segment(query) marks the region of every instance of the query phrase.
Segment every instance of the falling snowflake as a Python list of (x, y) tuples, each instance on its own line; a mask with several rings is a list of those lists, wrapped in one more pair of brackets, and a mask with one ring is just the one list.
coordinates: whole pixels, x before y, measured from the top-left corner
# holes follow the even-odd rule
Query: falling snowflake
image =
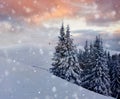
[(21, 83), (18, 79), (16, 83), (19, 84)]
[(16, 71), (16, 68), (14, 67), (13, 66), (12, 71)]
[(9, 75), (9, 71), (7, 70), (6, 69), (4, 73), (6, 77), (7, 76)]
[(11, 10), (12, 14), (15, 14), (17, 12), (13, 9)]
[(42, 92), (38, 91), (38, 95), (39, 94)]
[(33, 3), (36, 4), (38, 3), (37, 0), (34, 0)]
[(52, 89), (52, 92), (56, 92), (56, 88), (55, 85)]
[(23, 8), (26, 12), (27, 13), (33, 12), (32, 11), (32, 9), (27, 7), (23, 7)]
[(79, 99), (77, 94), (75, 93), (71, 96), (75, 99)]
[(13, 63), (16, 63), (16, 60), (13, 60)]
[(18, 40), (18, 43), (21, 44), (23, 42), (20, 40)]
[(94, 18), (95, 16), (95, 19), (99, 19), (100, 17), (100, 15), (99, 14), (95, 14)]
[(36, 99), (40, 99), (37, 97), (33, 98)]
[(42, 49), (39, 50), (39, 51), (41, 55), (44, 54), (44, 53)]
[(119, 40), (118, 45), (120, 45), (120, 41)]

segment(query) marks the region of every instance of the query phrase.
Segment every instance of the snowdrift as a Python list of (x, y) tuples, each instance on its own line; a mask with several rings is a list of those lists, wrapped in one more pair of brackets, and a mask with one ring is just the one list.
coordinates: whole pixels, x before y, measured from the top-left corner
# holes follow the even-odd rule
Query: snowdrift
[(45, 68), (49, 68), (50, 64), (50, 57), (49, 50), (47, 53), (45, 50), (41, 51), (39, 49), (35, 48), (31, 48), (27, 47), (29, 48), (23, 48), (15, 49), (17, 48), (3, 50), (2, 48), (0, 51), (0, 99), (112, 99), (114, 98), (104, 96), (87, 90), (74, 84), (70, 83), (55, 76), (54, 76), (48, 72), (37, 68), (31, 67), (34, 65), (39, 65), (44, 67)]

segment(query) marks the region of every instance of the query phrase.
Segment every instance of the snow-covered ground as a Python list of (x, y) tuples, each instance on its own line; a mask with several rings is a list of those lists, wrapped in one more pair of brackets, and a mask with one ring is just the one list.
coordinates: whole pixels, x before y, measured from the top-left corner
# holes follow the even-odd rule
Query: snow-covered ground
[(51, 61), (51, 49), (40, 49), (36, 47), (24, 47), (26, 46), (22, 47), (6, 48), (0, 49), (0, 99), (112, 99), (112, 98), (104, 96), (98, 94), (87, 90), (83, 88), (68, 82), (50, 74), (49, 72), (42, 70), (41, 69), (32, 67), (34, 65), (40, 66), (48, 69), (50, 67)]

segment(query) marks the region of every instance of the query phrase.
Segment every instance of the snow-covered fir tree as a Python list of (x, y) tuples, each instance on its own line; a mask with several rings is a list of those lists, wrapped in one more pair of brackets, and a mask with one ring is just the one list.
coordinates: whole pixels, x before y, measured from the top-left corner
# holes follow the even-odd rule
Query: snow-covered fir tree
[[(89, 45), (87, 41), (86, 42), (84, 47), (84, 51), (79, 50), (79, 54), (77, 51), (76, 47), (73, 42), (73, 39), (71, 39), (70, 30), (69, 26), (68, 25), (66, 30), (65, 32), (64, 25), (62, 24), (60, 31), (60, 36), (58, 37), (59, 39), (57, 46), (55, 47), (55, 51), (54, 55), (52, 59), (53, 61), (52, 66), (54, 67), (50, 68), (50, 70), (53, 74), (64, 79), (73, 83), (75, 83), (78, 85), (80, 85), (87, 89), (94, 91), (101, 94), (109, 96), (112, 94), (112, 96), (116, 97), (119, 99), (120, 97), (120, 55), (115, 55), (112, 57), (111, 58), (110, 53), (104, 50), (103, 45), (102, 38), (101, 40), (100, 36), (96, 37), (95, 41)], [(112, 93), (111, 91), (112, 89)]]
[(120, 59), (118, 55), (113, 55), (112, 58), (111, 71), (111, 76), (112, 74), (111, 79), (111, 84), (112, 96), (118, 99), (120, 99)]
[(70, 33), (69, 26), (67, 26), (66, 37), (66, 44), (67, 50), (66, 54), (67, 52), (66, 63), (67, 63), (66, 66), (67, 67), (66, 70), (66, 79), (69, 81), (71, 81), (77, 84), (80, 84), (80, 75), (81, 71), (78, 61), (77, 54), (77, 50), (74, 44), (73, 45), (73, 41), (70, 37)]
[(58, 37), (59, 39), (58, 45), (55, 47), (55, 51), (53, 59), (52, 57), (53, 62), (52, 65), (54, 67), (49, 70), (55, 75), (62, 78), (65, 78), (65, 76), (64, 63), (65, 65), (64, 61), (65, 63), (66, 52), (67, 50), (65, 44), (65, 32), (63, 24), (62, 25), (60, 31), (60, 36)]
[(103, 48), (102, 41), (100, 37), (96, 37), (96, 39), (93, 45), (90, 45), (90, 58), (89, 62), (90, 62), (86, 69), (84, 71), (83, 69), (82, 76), (82, 81), (81, 85), (86, 88), (90, 90), (94, 91), (98, 93), (106, 95), (110, 95), (111, 94), (110, 85), (110, 78), (108, 73), (109, 73), (108, 67), (107, 64), (107, 59), (105, 55), (105, 52)]
[(109, 71), (110, 81), (111, 84), (112, 76), (112, 66), (113, 68), (112, 63), (112, 58), (110, 54), (110, 52), (108, 52), (107, 55), (107, 63)]
[(79, 49), (78, 53), (77, 54), (79, 65), (82, 70), (84, 66), (82, 65), (83, 63), (82, 59), (83, 61), (83, 51)]
[[(93, 69), (94, 63), (94, 58), (95, 60), (94, 55), (93, 44), (91, 43), (89, 47), (89, 53), (87, 53), (88, 55), (87, 54), (88, 58), (89, 59), (86, 59), (90, 61), (87, 61), (87, 65), (85, 69), (83, 69), (83, 71), (81, 73), (81, 78), (82, 76), (81, 81), (81, 86), (83, 86), (85, 88), (90, 90), (89, 86), (90, 88), (89, 81), (89, 76), (92, 77), (91, 74), (92, 76), (92, 71), (91, 70)], [(86, 60), (85, 56), (82, 60)], [(87, 45), (88, 45), (88, 44), (87, 43)]]
[(60, 35), (58, 45), (56, 47), (53, 59), (52, 67), (53, 66), (50, 70), (53, 74), (67, 80), (77, 84), (81, 83), (80, 82), (80, 69), (77, 58), (77, 51), (75, 45), (74, 46), (73, 41), (70, 37), (70, 33), (69, 26), (67, 26), (67, 29), (65, 34), (64, 28), (63, 24), (60, 31)]
[(80, 61), (80, 65), (83, 70), (88, 67), (90, 63), (89, 64), (90, 60), (90, 54), (89, 50), (88, 41), (86, 41), (84, 48), (84, 50), (82, 54), (82, 57)]

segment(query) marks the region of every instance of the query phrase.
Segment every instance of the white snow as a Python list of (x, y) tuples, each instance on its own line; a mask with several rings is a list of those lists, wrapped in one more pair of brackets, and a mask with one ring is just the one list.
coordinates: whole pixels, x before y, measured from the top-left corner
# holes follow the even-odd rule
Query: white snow
[(52, 89), (53, 92), (56, 92), (56, 88), (55, 85)]
[[(16, 48), (8, 49), (1, 49), (0, 52), (0, 99), (112, 99), (114, 98), (104, 96), (87, 90), (81, 87), (74, 84), (68, 82), (62, 79), (57, 77), (46, 71), (35, 68), (31, 66), (34, 65), (41, 66), (44, 68), (49, 68), (51, 63), (51, 56), (49, 56), (49, 52), (48, 52), (44, 49), (41, 50), (45, 53), (41, 53), (40, 55), (40, 51), (39, 48), (33, 48), (31, 49), (33, 50), (29, 51), (31, 48), (29, 47), (21, 48), (14, 47)], [(34, 55), (31, 53), (33, 52), (37, 53)]]

